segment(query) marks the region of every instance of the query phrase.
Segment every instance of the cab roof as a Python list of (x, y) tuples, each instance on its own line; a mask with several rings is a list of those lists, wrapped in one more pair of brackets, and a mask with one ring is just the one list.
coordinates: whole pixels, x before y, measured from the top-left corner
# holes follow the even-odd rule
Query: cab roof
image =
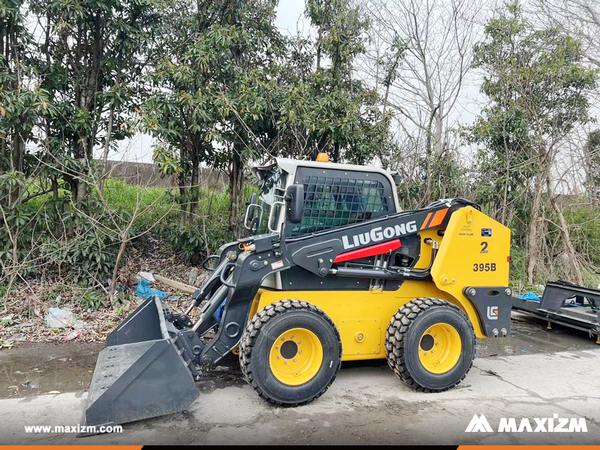
[(275, 158), (275, 162), (270, 165), (255, 169), (264, 170), (268, 168), (273, 169), (276, 164), (278, 166), (284, 171), (290, 174), (290, 180), (294, 179), (297, 167), (301, 167), (320, 168), (330, 170), (339, 170), (370, 173), (379, 173), (388, 179), (392, 188), (392, 191), (397, 211), (401, 211), (397, 195), (396, 184), (391, 173), (381, 168), (370, 166), (324, 162), (304, 160), (298, 160), (283, 158)]

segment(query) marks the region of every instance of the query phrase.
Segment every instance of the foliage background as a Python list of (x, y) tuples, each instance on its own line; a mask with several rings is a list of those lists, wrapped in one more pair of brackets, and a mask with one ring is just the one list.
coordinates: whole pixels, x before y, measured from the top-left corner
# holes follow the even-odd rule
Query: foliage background
[[(566, 0), (489, 5), (481, 2), (436, 0), (425, 5), (409, 0), (307, 0), (305, 15), (312, 32), (287, 37), (275, 27), (276, 0), (0, 0), (0, 295), (6, 312), (21, 307), (24, 295), (44, 302), (39, 283), (59, 285), (73, 293), (84, 309), (123, 309), (117, 287), (130, 284), (127, 272), (160, 265), (155, 257), (169, 259), (176, 268), (197, 265), (220, 245), (242, 235), (243, 204), (256, 189), (248, 168), (276, 156), (311, 159), (326, 151), (333, 161), (366, 164), (374, 160), (402, 174), (398, 194), (405, 209), (419, 208), (436, 199), (458, 196), (473, 199), (489, 214), (513, 229), (511, 284), (519, 291), (536, 290), (547, 280), (561, 278), (594, 287), (598, 285), (600, 147), (593, 106), (598, 97), (598, 75), (594, 39), (570, 27), (577, 16), (591, 26), (585, 11), (597, 11), (595, 3), (580, 8)], [(163, 177), (174, 180), (174, 189), (135, 185), (112, 179), (106, 160), (124, 139), (143, 131), (155, 137), (154, 162)], [(480, 113), (472, 123), (451, 123), (459, 95), (469, 74), (480, 75)], [(227, 185), (204, 182), (199, 174), (205, 166), (225, 174)], [(555, 11), (569, 6), (570, 21), (561, 22)], [(568, 178), (572, 170), (581, 171), (584, 182)]]

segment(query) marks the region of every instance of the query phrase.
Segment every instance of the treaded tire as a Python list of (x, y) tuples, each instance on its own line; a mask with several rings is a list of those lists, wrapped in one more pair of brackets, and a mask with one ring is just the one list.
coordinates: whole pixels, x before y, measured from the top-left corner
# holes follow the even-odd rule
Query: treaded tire
[[(473, 364), (476, 337), (472, 325), (467, 316), (460, 308), (446, 301), (435, 298), (418, 298), (403, 305), (392, 318), (391, 322), (387, 329), (385, 345), (387, 361), (395, 374), (415, 390), (426, 392), (441, 392), (452, 388), (459, 384), (466, 376)], [(440, 374), (435, 374), (429, 371), (421, 364), (418, 353), (421, 337), (427, 328), (442, 321), (450, 324), (458, 331), (462, 344), (460, 357), (457, 363), (450, 371)]]
[[(312, 304), (298, 300), (283, 300), (268, 305), (256, 314), (247, 326), (240, 344), (240, 367), (247, 381), (262, 398), (278, 406), (299, 406), (313, 401), (322, 395), (334, 381), (341, 366), (342, 347), (339, 333), (335, 325), (324, 312)], [(283, 331), (301, 326), (311, 331), (318, 337), (323, 349), (323, 361), (319, 370), (313, 378), (304, 384), (293, 386), (282, 383), (272, 373), (269, 361), (269, 353), (276, 339)]]

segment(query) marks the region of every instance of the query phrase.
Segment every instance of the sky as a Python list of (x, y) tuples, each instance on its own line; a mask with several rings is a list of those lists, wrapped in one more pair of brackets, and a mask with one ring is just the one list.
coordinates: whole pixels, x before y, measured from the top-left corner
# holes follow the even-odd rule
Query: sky
[(305, 7), (305, 0), (280, 0), (277, 10), (277, 16), (276, 25), (282, 33), (287, 32), (293, 35), (298, 31), (302, 32), (303, 34), (308, 32), (309, 24), (307, 20), (302, 17)]
[[(310, 26), (309, 22), (302, 17), (305, 7), (305, 0), (280, 0), (277, 10), (277, 14), (276, 25), (282, 34), (295, 35), (297, 31), (307, 35)], [(120, 143), (118, 151), (112, 152), (108, 159), (122, 161), (152, 163), (153, 143), (153, 138), (149, 135), (140, 133), (132, 138), (124, 141)], [(96, 156), (97, 158), (101, 152), (100, 150)]]

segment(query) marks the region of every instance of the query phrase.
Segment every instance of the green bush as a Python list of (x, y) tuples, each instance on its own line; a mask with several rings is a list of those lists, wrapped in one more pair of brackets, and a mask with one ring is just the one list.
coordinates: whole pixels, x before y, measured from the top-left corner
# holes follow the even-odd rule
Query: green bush
[(595, 267), (600, 267), (600, 252), (597, 250), (600, 249), (600, 208), (587, 205), (583, 206), (574, 205), (567, 208), (564, 213), (570, 228), (571, 235), (576, 251), (589, 260)]
[[(203, 188), (200, 192), (197, 217), (194, 224), (183, 226), (173, 226), (173, 224), (166, 224), (161, 227), (161, 233), (169, 239), (173, 247), (174, 252), (180, 256), (187, 264), (199, 265), (208, 255), (213, 253), (223, 244), (234, 240), (230, 229), (229, 216), (229, 194), (225, 191), (216, 191)], [(181, 222), (178, 216), (176, 224)]]
[[(128, 246), (121, 263), (127, 260), (132, 245), (139, 251), (152, 254), (160, 249), (163, 257), (165, 249), (156, 247), (157, 240), (171, 246), (171, 251), (188, 264), (198, 265), (210, 254), (216, 252), (220, 246), (233, 240), (229, 216), (229, 194), (226, 189), (200, 188), (196, 214), (190, 224), (182, 226), (182, 212), (179, 203), (179, 191), (175, 188), (149, 187), (134, 186), (119, 180), (108, 180), (102, 193), (93, 191), (83, 204), (73, 202), (68, 186), (59, 185), (58, 196), (51, 192), (38, 195), (9, 212), (6, 223), (0, 223), (0, 256), (14, 276), (13, 247), (8, 235), (9, 230), (18, 237), (16, 261), (19, 265), (19, 275), (23, 277), (39, 276), (68, 278), (77, 286), (90, 287), (105, 284), (112, 275), (123, 233), (135, 213), (136, 219), (130, 229)], [(82, 305), (94, 311), (106, 305), (104, 292), (97, 293), (86, 288), (85, 293), (80, 296)], [(244, 198), (250, 198), (256, 187), (246, 184)], [(26, 195), (37, 194), (39, 187), (32, 185)], [(5, 176), (4, 183), (13, 183), (13, 179)], [(0, 286), (7, 279), (0, 273)]]
[(175, 252), (188, 264), (197, 265), (202, 262), (203, 256), (205, 256), (205, 242), (199, 229), (193, 226), (187, 226), (185, 227), (177, 228), (170, 230), (170, 235), (171, 243)]
[(131, 216), (134, 212), (137, 206), (139, 216), (136, 220), (132, 229), (132, 233), (134, 236), (144, 232), (158, 225), (172, 223), (176, 223), (179, 213), (174, 196), (174, 189), (163, 188), (159, 187), (146, 187), (131, 185), (121, 180), (108, 180), (103, 195), (106, 202), (113, 209), (126, 212)]
[(94, 291), (83, 292), (80, 296), (80, 301), (81, 305), (88, 309), (92, 311), (98, 311), (101, 307), (105, 308), (109, 306), (108, 300), (105, 294)]

